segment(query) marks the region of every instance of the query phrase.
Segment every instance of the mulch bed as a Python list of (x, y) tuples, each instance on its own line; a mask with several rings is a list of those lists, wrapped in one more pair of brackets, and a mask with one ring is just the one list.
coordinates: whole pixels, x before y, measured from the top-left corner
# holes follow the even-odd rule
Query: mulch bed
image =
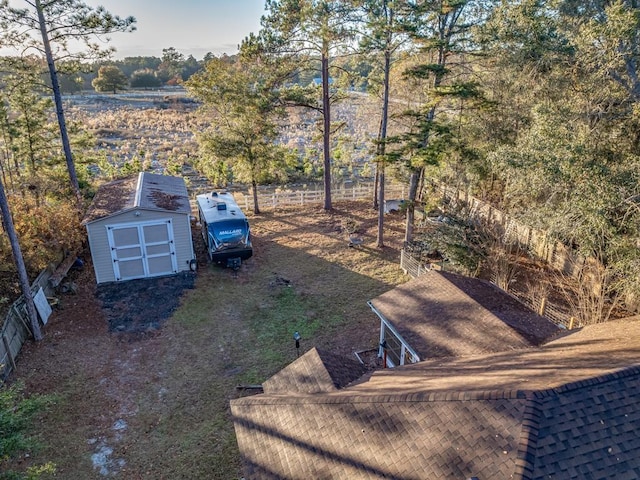
[(191, 272), (182, 272), (176, 276), (136, 280), (118, 283), (103, 284), (97, 287), (96, 297), (100, 301), (107, 318), (110, 332), (121, 332), (138, 333), (158, 330), (166, 319), (170, 318), (175, 309), (179, 306), (182, 293), (186, 290), (194, 288), (196, 275)]

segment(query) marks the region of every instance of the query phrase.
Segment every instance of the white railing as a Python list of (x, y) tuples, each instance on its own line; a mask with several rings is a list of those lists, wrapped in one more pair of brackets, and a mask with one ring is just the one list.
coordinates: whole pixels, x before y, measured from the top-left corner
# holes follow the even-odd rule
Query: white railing
[[(291, 206), (313, 204), (322, 204), (324, 201), (324, 190), (277, 190), (271, 193), (258, 193), (258, 204), (261, 209), (266, 208), (274, 208), (286, 206)], [(332, 201), (342, 201), (368, 199), (373, 199), (373, 186), (359, 186), (361, 187), (345, 188), (332, 190), (331, 195)], [(401, 199), (405, 198), (406, 192), (406, 187), (401, 185), (391, 185), (385, 189), (385, 197), (388, 199)], [(238, 204), (246, 211), (250, 211), (253, 207), (253, 195), (240, 192), (234, 192), (233, 194)]]

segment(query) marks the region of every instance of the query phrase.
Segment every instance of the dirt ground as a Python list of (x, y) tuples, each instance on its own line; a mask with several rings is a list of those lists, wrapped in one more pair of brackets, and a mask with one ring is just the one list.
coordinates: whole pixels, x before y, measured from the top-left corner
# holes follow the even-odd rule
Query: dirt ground
[[(10, 381), (23, 381), (28, 393), (52, 394), (61, 398), (55, 409), (43, 417), (39, 436), (46, 446), (40, 454), (23, 459), (18, 468), (50, 460), (57, 464), (58, 472), (53, 478), (82, 479), (239, 478), (240, 470), (233, 431), (228, 414), (228, 400), (239, 395), (234, 385), (263, 381), (269, 374), (250, 350), (258, 339), (252, 338), (244, 306), (217, 299), (210, 304), (197, 303), (231, 283), (259, 293), (250, 309), (269, 312), (269, 302), (281, 300), (291, 290), (307, 306), (303, 313), (310, 323), (322, 321), (327, 312), (338, 312), (345, 321), (337, 332), (334, 327), (321, 328), (313, 339), (302, 338), (302, 352), (314, 346), (351, 356), (376, 344), (379, 326), (366, 305), (366, 301), (406, 279), (398, 266), (403, 233), (401, 214), (388, 215), (384, 249), (375, 248), (377, 214), (365, 201), (345, 205), (337, 205), (333, 213), (325, 213), (319, 206), (265, 213), (250, 220), (254, 237), (254, 256), (236, 272), (209, 265), (199, 235), (194, 234), (198, 255), (198, 272), (163, 278), (96, 286), (89, 252), (83, 252), (84, 269), (71, 272), (66, 280), (75, 283), (75, 293), (60, 294), (59, 303), (44, 330), (45, 340), (36, 344), (28, 341), (18, 358), (18, 366)], [(355, 230), (365, 240), (361, 246), (349, 248), (347, 230)], [(376, 366), (375, 355), (362, 354), (372, 369)], [(288, 331), (283, 355), (295, 358), (288, 344)]]

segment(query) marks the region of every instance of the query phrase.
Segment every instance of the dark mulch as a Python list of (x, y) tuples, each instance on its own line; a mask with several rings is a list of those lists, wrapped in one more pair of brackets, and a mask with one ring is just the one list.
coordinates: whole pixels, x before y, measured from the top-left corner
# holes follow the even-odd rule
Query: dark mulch
[(158, 330), (164, 321), (169, 318), (180, 303), (180, 297), (185, 290), (194, 288), (195, 274), (191, 272), (183, 272), (175, 276), (137, 280), (99, 285), (96, 292), (96, 297), (102, 304), (102, 308), (107, 317), (110, 332), (121, 332), (138, 333)]

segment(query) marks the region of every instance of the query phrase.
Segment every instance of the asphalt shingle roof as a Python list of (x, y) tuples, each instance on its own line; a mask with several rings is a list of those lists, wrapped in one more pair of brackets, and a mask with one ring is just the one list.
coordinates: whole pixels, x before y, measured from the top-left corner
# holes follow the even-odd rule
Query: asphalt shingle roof
[(260, 395), (233, 400), (231, 406), (238, 441), (245, 463), (246, 477), (250, 479), (296, 479), (311, 478), (334, 479), (466, 479), (474, 476), (481, 480), (514, 479), (623, 479), (640, 478), (640, 361), (640, 320), (635, 319), (591, 326), (571, 332), (540, 347), (500, 353), (434, 360), (374, 373), (369, 380), (337, 391), (312, 394), (298, 392)]
[(135, 208), (176, 211), (182, 213), (191, 213), (191, 208), (187, 189), (183, 178), (149, 173), (150, 172), (142, 172), (138, 175), (112, 181), (100, 186), (83, 221), (84, 224), (127, 210)]
[(479, 279), (466, 277), (447, 272), (440, 272), (432, 270), (373, 299), (370, 303), (385, 319), (389, 321), (423, 360), (427, 358), (488, 353), (528, 347), (538, 345), (559, 332), (559, 328), (549, 320), (537, 314), (514, 298), (489, 282)]
[(365, 373), (365, 367), (355, 360), (314, 348), (307, 352), (297, 361), (289, 365), (262, 383), (264, 393), (269, 394), (298, 392), (303, 393), (314, 393), (335, 391), (346, 386), (360, 377)]

